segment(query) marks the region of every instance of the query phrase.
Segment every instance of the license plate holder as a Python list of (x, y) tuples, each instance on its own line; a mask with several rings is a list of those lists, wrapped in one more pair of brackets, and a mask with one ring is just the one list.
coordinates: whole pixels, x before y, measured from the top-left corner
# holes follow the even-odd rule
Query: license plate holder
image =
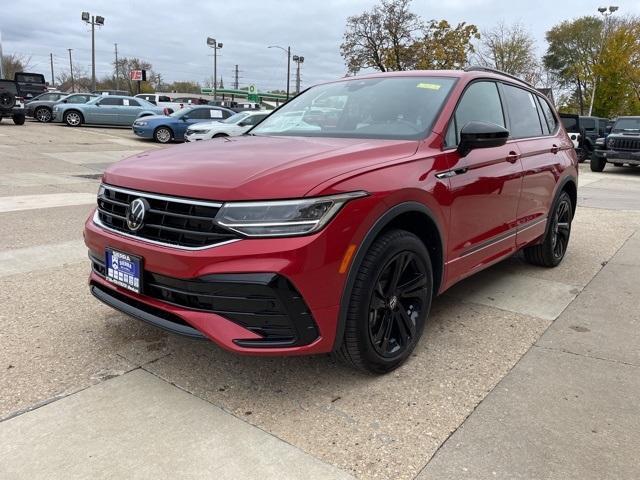
[(142, 257), (137, 256), (116, 250), (108, 248), (105, 251), (105, 276), (106, 280), (119, 286), (127, 289), (136, 293), (141, 293), (142, 289), (142, 269), (143, 261)]

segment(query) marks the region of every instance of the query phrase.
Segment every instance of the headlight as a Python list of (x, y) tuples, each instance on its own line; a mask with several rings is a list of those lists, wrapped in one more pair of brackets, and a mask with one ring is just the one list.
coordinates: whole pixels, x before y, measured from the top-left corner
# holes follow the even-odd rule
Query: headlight
[(605, 139), (603, 138), (597, 138), (595, 141), (595, 145), (604, 147), (605, 145)]
[(148, 124), (148, 122), (144, 121), (137, 121), (133, 123), (137, 126), (147, 126)]
[(212, 130), (210, 129), (190, 129), (189, 128), (188, 133), (197, 134), (205, 134), (210, 132)]
[(307, 198), (295, 200), (255, 202), (243, 202), (225, 203), (221, 208), (216, 217), (217, 222), (222, 226), (250, 237), (298, 236), (315, 232), (323, 228), (335, 215), (347, 201), (368, 195), (365, 191), (353, 192), (323, 197)]

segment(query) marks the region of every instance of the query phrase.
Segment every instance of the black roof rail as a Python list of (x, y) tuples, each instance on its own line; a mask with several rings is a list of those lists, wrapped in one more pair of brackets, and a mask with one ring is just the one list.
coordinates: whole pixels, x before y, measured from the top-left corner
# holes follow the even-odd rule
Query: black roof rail
[(494, 68), (481, 66), (469, 66), (464, 69), (465, 72), (470, 72), (477, 71), (488, 72), (504, 76), (518, 81), (525, 84), (532, 88), (536, 88), (532, 84), (516, 76)]

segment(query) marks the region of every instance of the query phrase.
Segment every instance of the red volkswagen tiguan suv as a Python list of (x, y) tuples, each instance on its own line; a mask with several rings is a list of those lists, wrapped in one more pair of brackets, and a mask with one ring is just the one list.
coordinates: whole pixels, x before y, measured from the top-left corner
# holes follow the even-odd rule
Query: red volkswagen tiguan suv
[(578, 170), (573, 146), (549, 101), (527, 83), (499, 72), (474, 67), (463, 71), (419, 71), (386, 73), (346, 79), (314, 86), (288, 102), (243, 136), (177, 146), (128, 158), (105, 170), (95, 210), (85, 224), (85, 239), (93, 265), (89, 288), (98, 299), (116, 309), (173, 332), (210, 339), (230, 351), (258, 355), (292, 355), (331, 352), (356, 367), (379, 373), (390, 371), (405, 361), (418, 341), (428, 317), (432, 298), (462, 279), (523, 249), (526, 260), (547, 267), (559, 265), (567, 249), (576, 201)]

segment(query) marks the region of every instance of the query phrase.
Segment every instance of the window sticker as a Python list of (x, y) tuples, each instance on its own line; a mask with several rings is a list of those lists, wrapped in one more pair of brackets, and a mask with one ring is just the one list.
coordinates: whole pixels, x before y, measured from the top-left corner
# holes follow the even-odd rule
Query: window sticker
[(125, 106), (129, 106), (129, 100), (127, 99), (123, 99), (123, 105)]
[(210, 110), (210, 117), (213, 118), (222, 118), (222, 111), (218, 110)]
[(427, 89), (432, 90), (439, 90), (441, 87), (442, 86), (438, 84), (421, 82), (416, 85), (417, 88)]

